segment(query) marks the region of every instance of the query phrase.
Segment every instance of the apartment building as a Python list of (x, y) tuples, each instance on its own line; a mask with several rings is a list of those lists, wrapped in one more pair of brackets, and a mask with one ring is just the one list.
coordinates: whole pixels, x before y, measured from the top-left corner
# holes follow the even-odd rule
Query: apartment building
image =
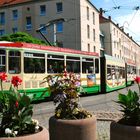
[(136, 67), (136, 65), (138, 70), (140, 67), (140, 59), (139, 55), (140, 49), (139, 43), (138, 45), (129, 34), (125, 32), (124, 31), (123, 27), (119, 27), (119, 25), (114, 23), (109, 15), (108, 19), (107, 17), (106, 19), (102, 14), (102, 10), (100, 13), (100, 29), (104, 35), (105, 38), (104, 41), (105, 54), (107, 54), (115, 57), (118, 58), (125, 60), (128, 64), (135, 67)]
[[(37, 38), (44, 39), (40, 34), (35, 31), (38, 29), (40, 29), (44, 36), (53, 44), (57, 43), (61, 47), (70, 48), (85, 51), (95, 52), (100, 53), (99, 22), (99, 12), (89, 0), (37, 0), (39, 1), (31, 0), (12, 0), (14, 1), (8, 0), (0, 0), (0, 36), (5, 34), (14, 33), (18, 31), (26, 32)], [(43, 26), (45, 28), (39, 28)]]

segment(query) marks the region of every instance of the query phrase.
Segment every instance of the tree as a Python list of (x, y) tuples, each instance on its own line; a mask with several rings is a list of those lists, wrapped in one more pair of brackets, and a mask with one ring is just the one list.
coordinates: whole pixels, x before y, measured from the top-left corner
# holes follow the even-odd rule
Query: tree
[(6, 41), (17, 42), (21, 42), (32, 43), (37, 44), (48, 45), (46, 42), (32, 37), (32, 36), (24, 32), (18, 32), (13, 34), (7, 35), (0, 37), (0, 41)]

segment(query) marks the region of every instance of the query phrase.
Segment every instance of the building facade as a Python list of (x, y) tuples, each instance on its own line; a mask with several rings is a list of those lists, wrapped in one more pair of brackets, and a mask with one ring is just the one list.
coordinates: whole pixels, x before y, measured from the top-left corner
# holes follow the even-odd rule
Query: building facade
[[(41, 29), (41, 31), (44, 35), (51, 43), (52, 44), (56, 44), (61, 47), (70, 48), (85, 51), (96, 52), (100, 54), (99, 22), (99, 12), (89, 0), (41, 0), (37, 1), (33, 0), (16, 0), (12, 1), (10, 0), (6, 2), (4, 1), (6, 0), (1, 0), (0, 5), (0, 36), (7, 34), (14, 33), (18, 31), (26, 32), (37, 38), (43, 39), (41, 35), (35, 31), (38, 29)], [(45, 28), (40, 28), (40, 27), (44, 27)]]
[(102, 32), (105, 38), (104, 41), (104, 53), (115, 57), (121, 59), (125, 60), (126, 63), (131, 66), (131, 67), (130, 74), (131, 72), (131, 71), (135, 71), (135, 67), (137, 69), (137, 73), (139, 73), (140, 65), (140, 58), (138, 54), (139, 54), (140, 50), (140, 46), (133, 40), (132, 36), (131, 36), (127, 33), (125, 33), (123, 27), (119, 27), (119, 25), (114, 23), (111, 19), (110, 15), (108, 18), (103, 17), (102, 12), (101, 10), (100, 17), (100, 29)]

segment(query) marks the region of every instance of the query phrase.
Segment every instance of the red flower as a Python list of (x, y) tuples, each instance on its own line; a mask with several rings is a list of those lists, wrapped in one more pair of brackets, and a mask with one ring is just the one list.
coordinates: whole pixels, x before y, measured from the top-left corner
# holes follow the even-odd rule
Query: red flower
[(0, 72), (0, 80), (2, 81), (6, 81), (7, 77), (6, 73), (4, 72)]
[(136, 76), (136, 78), (134, 78), (135, 81), (138, 85), (140, 82), (140, 77)]
[(16, 101), (15, 105), (18, 109), (19, 104), (18, 101)]
[(65, 69), (63, 76), (67, 77), (67, 71)]
[(14, 86), (14, 87), (18, 87), (18, 85), (21, 85), (22, 79), (21, 79), (17, 76), (13, 76), (11, 82)]

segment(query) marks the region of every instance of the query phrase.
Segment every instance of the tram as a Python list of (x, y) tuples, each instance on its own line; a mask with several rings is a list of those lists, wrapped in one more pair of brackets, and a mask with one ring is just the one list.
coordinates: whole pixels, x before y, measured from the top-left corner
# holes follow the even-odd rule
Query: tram
[(105, 56), (101, 58), (101, 92), (108, 92), (122, 88), (126, 87), (127, 82), (126, 79), (127, 75), (125, 74), (127, 73), (126, 70), (126, 64), (124, 60), (118, 59), (114, 57), (107, 55), (105, 55)]
[[(98, 93), (101, 91), (100, 70), (100, 58), (98, 54), (99, 53), (91, 52), (86, 52), (82, 51), (63, 48), (48, 46), (39, 45), (35, 44), (16, 42), (18, 43), (10, 42), (0, 42), (0, 72), (5, 72), (10, 80), (12, 76), (18, 76), (23, 79), (22, 85), (19, 86), (19, 92), (24, 92), (29, 96), (31, 96), (33, 100), (39, 100), (44, 98), (49, 97), (49, 92), (46, 91), (47, 86), (47, 82), (42, 84), (44, 77), (45, 77), (49, 74), (54, 74), (61, 73), (64, 71), (64, 67), (65, 65), (68, 72), (72, 72), (77, 74), (80, 75), (81, 81), (81, 85), (83, 88), (83, 93), (91, 94), (92, 93)], [(9, 84), (5, 82), (4, 87), (5, 91), (9, 89)]]
[[(88, 52), (70, 49), (50, 46), (46, 46), (28, 43), (15, 42), (0, 42), (0, 72), (4, 72), (8, 75), (9, 81), (12, 76), (18, 76), (23, 79), (22, 85), (19, 86), (19, 92), (25, 92), (27, 95), (32, 97), (32, 100), (40, 100), (50, 96), (48, 91), (45, 89), (48, 87), (47, 83), (43, 83), (43, 79), (48, 75), (53, 75), (64, 72), (64, 66), (66, 66), (67, 72), (71, 72), (76, 74), (80, 76), (81, 81), (81, 85), (83, 89), (81, 93), (82, 94), (104, 93), (123, 88), (134, 83), (134, 79), (136, 76), (136, 65), (124, 61), (108, 55), (100, 58), (98, 53), (92, 52)], [(6, 92), (9, 88), (9, 83), (4, 83), (4, 89)]]

